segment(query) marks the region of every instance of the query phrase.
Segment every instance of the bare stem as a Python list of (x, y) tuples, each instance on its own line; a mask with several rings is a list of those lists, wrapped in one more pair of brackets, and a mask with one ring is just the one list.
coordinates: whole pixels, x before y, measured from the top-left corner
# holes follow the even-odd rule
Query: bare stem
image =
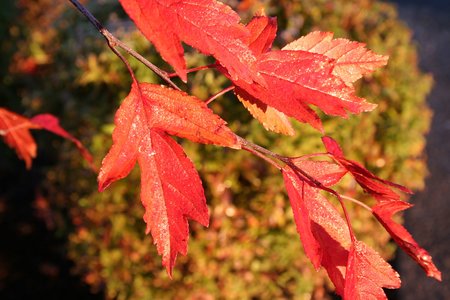
[(233, 86), (229, 86), (231, 87), (228, 87), (212, 96), (205, 102), (206, 104), (207, 105), (208, 105), (213, 101), (219, 97), (232, 90), (234, 90), (235, 87)]
[(372, 212), (372, 210), (369, 206), (358, 200), (348, 196), (342, 195), (341, 196), (342, 198), (346, 200), (348, 200), (357, 204), (369, 211)]
[[(79, 1), (75, 0), (69, 0), (89, 21), (103, 36), (107, 40), (108, 44), (111, 49), (118, 47), (122, 49), (142, 63), (156, 74), (162, 79), (175, 89), (180, 91), (180, 89), (176, 84), (172, 82), (167, 73), (156, 66), (147, 60), (145, 58), (118, 39), (105, 28)], [(117, 50), (113, 52), (117, 55)], [(124, 60), (121, 58), (122, 62)]]
[[(189, 69), (186, 70), (187, 73), (191, 73), (194, 72), (208, 69), (217, 67), (216, 66), (216, 64), (208, 64), (210, 65), (206, 65), (193, 68)], [(167, 75), (170, 78), (176, 77), (179, 75), (176, 73), (171, 73)]]

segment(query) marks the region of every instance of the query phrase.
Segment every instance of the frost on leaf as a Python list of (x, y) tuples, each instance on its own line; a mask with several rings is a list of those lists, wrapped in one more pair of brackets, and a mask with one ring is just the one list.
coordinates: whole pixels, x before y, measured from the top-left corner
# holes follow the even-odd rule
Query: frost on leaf
[(104, 190), (110, 183), (127, 176), (137, 161), (141, 170), (141, 200), (145, 208), (144, 220), (147, 224), (147, 233), (151, 233), (168, 274), (171, 275), (178, 252), (185, 255), (187, 251), (188, 231), (188, 220), (192, 219), (207, 227), (209, 216), (201, 181), (191, 161), (187, 158), (182, 149), (167, 133), (190, 139), (197, 142), (240, 148), (235, 135), (226, 127), (226, 123), (205, 106), (203, 102), (182, 92), (156, 85), (143, 83), (133, 85), (130, 93), (122, 103), (115, 116), (115, 128), (113, 132), (113, 145), (104, 159), (98, 178), (100, 191)]

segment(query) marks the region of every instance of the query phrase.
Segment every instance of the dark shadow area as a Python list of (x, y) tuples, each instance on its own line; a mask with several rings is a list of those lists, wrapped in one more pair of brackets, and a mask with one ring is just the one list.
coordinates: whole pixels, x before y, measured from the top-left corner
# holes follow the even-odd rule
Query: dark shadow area
[(429, 105), (433, 111), (433, 119), (430, 131), (427, 138), (426, 154), (428, 161), (429, 176), (426, 181), (426, 188), (414, 196), (411, 200), (415, 207), (405, 213), (405, 225), (421, 246), (428, 250), (432, 256), (436, 265), (442, 272), (443, 282), (439, 283), (435, 280), (427, 277), (417, 264), (410, 259), (407, 255), (399, 250), (395, 264), (402, 278), (402, 287), (396, 294), (398, 299), (450, 299), (450, 217), (450, 101), (450, 1), (403, 1), (392, 1), (398, 3), (400, 16), (414, 32), (414, 39), (418, 44), (420, 65), (423, 70), (432, 74), (434, 79), (434, 87), (428, 98)]
[[(0, 299), (4, 300), (11, 299), (103, 299), (102, 295), (95, 295), (90, 292), (88, 286), (82, 283), (82, 279), (70, 273), (72, 263), (66, 258), (65, 247), (65, 240), (57, 237), (57, 232), (48, 228), (50, 224), (45, 221), (46, 217), (42, 215), (45, 209), (36, 194), (36, 188), (43, 177), (39, 168), (35, 167), (29, 171), (25, 170), (22, 162), (13, 163), (13, 156), (8, 162), (7, 158), (0, 165), (0, 235), (1, 239), (0, 254)], [(7, 149), (2, 145), (0, 153), (6, 153)], [(51, 220), (51, 216), (47, 216), (47, 220)]]

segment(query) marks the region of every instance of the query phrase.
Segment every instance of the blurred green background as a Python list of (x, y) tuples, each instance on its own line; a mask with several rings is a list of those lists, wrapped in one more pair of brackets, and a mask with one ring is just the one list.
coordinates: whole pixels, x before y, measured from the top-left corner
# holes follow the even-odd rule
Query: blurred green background
[[(97, 193), (96, 175), (89, 170), (73, 145), (49, 134), (36, 132), (39, 153), (32, 171), (25, 174), (24, 165), (4, 143), (0, 144), (2, 191), (0, 198), (0, 217), (7, 221), (11, 203), (25, 200), (19, 197), (34, 198), (22, 204), (32, 207), (30, 218), (37, 218), (42, 229), (57, 237), (57, 252), (72, 261), (66, 268), (88, 285), (91, 293), (114, 299), (328, 299), (333, 288), (323, 271), (316, 272), (304, 255), (279, 172), (261, 160), (244, 152), (180, 141), (197, 168), (203, 181), (211, 214), (210, 227), (206, 229), (192, 222), (188, 256), (179, 258), (171, 281), (166, 274), (150, 237), (144, 234), (143, 209), (139, 199), (139, 169), (135, 169), (129, 177), (114, 184), (104, 193)], [(275, 47), (279, 47), (313, 30), (333, 31), (336, 36), (364, 42), (375, 52), (391, 56), (388, 66), (357, 82), (358, 95), (378, 104), (377, 110), (345, 120), (323, 116), (325, 132), (338, 140), (350, 158), (360, 161), (376, 174), (414, 189), (422, 189), (427, 172), (423, 151), (431, 114), (424, 100), (432, 85), (431, 77), (418, 71), (416, 50), (411, 41), (411, 33), (398, 19), (396, 10), (391, 4), (370, 0), (341, 0), (255, 1), (225, 1), (238, 10), (246, 23), (262, 6), (268, 15), (278, 17), (279, 30)], [(130, 78), (119, 59), (111, 52), (100, 35), (67, 1), (36, 0), (0, 3), (0, 100), (0, 106), (28, 116), (48, 112), (57, 115), (66, 129), (81, 140), (93, 153), (98, 166), (110, 146), (114, 112), (129, 91)], [(212, 103), (212, 109), (223, 117), (239, 135), (281, 154), (293, 156), (323, 151), (319, 133), (295, 121), (296, 136), (286, 137), (266, 132), (230, 94)], [(92, 13), (114, 34), (158, 66), (170, 70), (146, 40), (142, 38), (116, 1), (84, 1)], [(395, 251), (387, 234), (365, 210), (349, 204), (351, 216), (358, 236), (389, 260)], [(204, 100), (229, 85), (227, 79), (212, 69), (189, 75), (189, 85), (182, 88)], [(158, 82), (158, 77), (130, 57), (131, 63), (141, 81)], [(350, 196), (371, 202), (349, 179), (340, 188)], [(187, 48), (188, 66), (208, 64), (212, 61)], [(14, 264), (0, 264), (0, 278), (12, 283)], [(23, 189), (29, 189), (29, 194), (22, 196)], [(0, 251), (1, 258), (8, 260), (4, 253)]]

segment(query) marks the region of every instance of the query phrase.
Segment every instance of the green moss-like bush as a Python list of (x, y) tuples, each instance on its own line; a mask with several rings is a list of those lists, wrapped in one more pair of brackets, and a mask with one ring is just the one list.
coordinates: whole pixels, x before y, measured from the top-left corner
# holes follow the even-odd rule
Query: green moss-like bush
[[(79, 154), (69, 146), (61, 145), (60, 163), (48, 170), (46, 190), (54, 209), (63, 216), (67, 211), (71, 221), (58, 223), (61, 233), (69, 235), (68, 252), (78, 271), (94, 289), (104, 289), (108, 299), (249, 299), (253, 298), (270, 299), (294, 298), (299, 299), (324, 298), (329, 286), (324, 272), (316, 272), (304, 255), (293, 221), (293, 217), (279, 172), (261, 160), (245, 152), (183, 142), (188, 156), (194, 161), (203, 179), (211, 214), (210, 229), (192, 223), (188, 257), (179, 257), (172, 281), (167, 276), (150, 238), (144, 235), (143, 209), (139, 202), (139, 170), (135, 170), (130, 177), (117, 183), (100, 195), (96, 190), (95, 175), (81, 168)], [(348, 155), (361, 162), (378, 175), (416, 189), (422, 188), (426, 170), (422, 154), (430, 117), (425, 98), (431, 86), (431, 79), (417, 69), (416, 51), (408, 29), (398, 21), (395, 8), (390, 4), (369, 0), (348, 1), (301, 0), (297, 1), (265, 1), (267, 15), (277, 15), (279, 22), (278, 47), (312, 30), (332, 31), (337, 36), (365, 42), (376, 52), (390, 55), (389, 65), (372, 76), (361, 80), (357, 94), (377, 104), (379, 109), (347, 120), (323, 117), (326, 132), (338, 140)], [(36, 58), (43, 53), (47, 56), (40, 73), (22, 79), (23, 75), (11, 75), (11, 87), (21, 90), (22, 105), (32, 112), (49, 111), (61, 117), (65, 126), (87, 141), (99, 164), (111, 143), (113, 113), (129, 89), (129, 78), (121, 63), (108, 49), (103, 40), (79, 14), (57, 5), (58, 13), (52, 20), (52, 41), (39, 38), (40, 28), (23, 29), (33, 48), (22, 47), (20, 54)], [(235, 132), (276, 152), (292, 156), (322, 151), (319, 133), (299, 123), (294, 123), (297, 133), (295, 137), (284, 137), (265, 131), (241, 106), (232, 96), (214, 101), (212, 108), (226, 119)], [(93, 3), (89, 9), (121, 38), (158, 65), (164, 64), (121, 13), (104, 13), (121, 10), (113, 3), (104, 8)], [(388, 243), (389, 237), (368, 212), (359, 207), (352, 207), (351, 214), (357, 234), (387, 258), (392, 256), (394, 248)], [(189, 91), (204, 99), (227, 85), (227, 80), (212, 69), (189, 75)], [(156, 81), (155, 75), (132, 60), (140, 80)], [(350, 181), (343, 188), (353, 197), (365, 199), (363, 194)], [(188, 56), (189, 65), (208, 64), (207, 59), (191, 52)], [(247, 0), (251, 7), (240, 12), (247, 19), (259, 6)]]

